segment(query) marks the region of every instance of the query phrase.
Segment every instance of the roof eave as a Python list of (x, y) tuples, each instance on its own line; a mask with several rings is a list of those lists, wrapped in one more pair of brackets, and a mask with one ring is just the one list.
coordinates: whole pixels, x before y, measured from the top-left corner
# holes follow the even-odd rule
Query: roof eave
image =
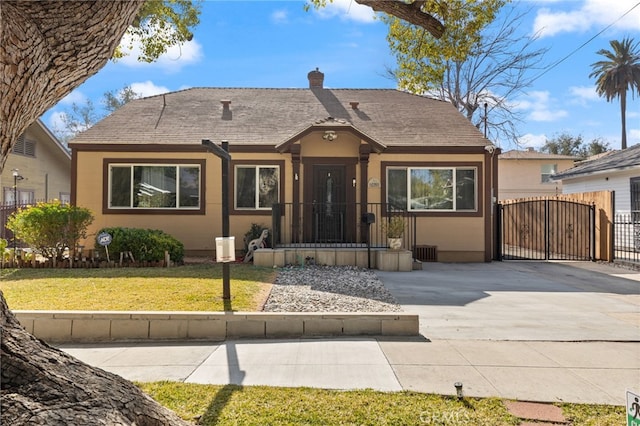
[(559, 174), (551, 180), (560, 181), (564, 179), (570, 179), (577, 178), (586, 177), (605, 174), (613, 172), (619, 172), (636, 169), (640, 169), (640, 164), (628, 166), (610, 168), (599, 170), (590, 171), (584, 172)]
[(36, 122), (40, 128), (41, 128), (60, 150), (70, 161), (71, 159), (71, 154), (69, 151), (62, 143), (48, 128), (42, 121), (41, 119), (37, 119)]

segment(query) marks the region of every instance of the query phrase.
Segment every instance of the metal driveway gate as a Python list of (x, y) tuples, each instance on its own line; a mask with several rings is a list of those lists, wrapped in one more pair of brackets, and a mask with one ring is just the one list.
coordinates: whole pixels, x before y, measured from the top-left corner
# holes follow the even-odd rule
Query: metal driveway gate
[(552, 199), (540, 199), (504, 203), (498, 204), (498, 240), (501, 260), (593, 260), (595, 256), (595, 205), (580, 202)]

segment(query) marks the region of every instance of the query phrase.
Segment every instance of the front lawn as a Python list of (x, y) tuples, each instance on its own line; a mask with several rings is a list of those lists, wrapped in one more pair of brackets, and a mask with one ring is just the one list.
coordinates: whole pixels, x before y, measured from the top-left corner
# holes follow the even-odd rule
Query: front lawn
[[(225, 306), (222, 299), (222, 265), (200, 264), (165, 268), (112, 268), (90, 269), (12, 269), (0, 270), (0, 287), (10, 308), (16, 310), (68, 310), (141, 311), (225, 311)], [(255, 267), (251, 265), (231, 264), (230, 268), (231, 286), (231, 311), (260, 311), (277, 272), (272, 269)]]
[(189, 384), (170, 382), (138, 384), (143, 390), (163, 405), (173, 410), (184, 419), (194, 421), (199, 418), (198, 425), (314, 425), (321, 426), (344, 425), (443, 425), (484, 425), (489, 426), (518, 425), (517, 419), (509, 414), (500, 399), (478, 399), (468, 398), (462, 401), (450, 397), (412, 392), (398, 392), (390, 393), (370, 390), (344, 391), (303, 388), (288, 388), (257, 386), (246, 387), (233, 385), (226, 386)]
[[(452, 397), (406, 391), (400, 392), (384, 392), (369, 390), (346, 391), (305, 388), (289, 388), (258, 386), (216, 385), (205, 385), (168, 382), (138, 383), (142, 390), (186, 420), (203, 425), (297, 425), (302, 424), (311, 426), (354, 425), (456, 425), (495, 426), (518, 425), (521, 421), (508, 412), (502, 400), (495, 398), (476, 399), (468, 398), (462, 400)], [(625, 423), (625, 408), (621, 406), (574, 404), (560, 404), (565, 416), (573, 426), (617, 426)]]

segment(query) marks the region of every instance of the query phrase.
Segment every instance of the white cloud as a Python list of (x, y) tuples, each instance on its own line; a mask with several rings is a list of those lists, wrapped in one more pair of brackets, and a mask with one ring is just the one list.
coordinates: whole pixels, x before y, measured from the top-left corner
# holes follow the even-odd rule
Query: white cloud
[(86, 102), (87, 98), (82, 92), (78, 90), (74, 90), (62, 99), (59, 102), (59, 104), (72, 106), (70, 105), (75, 104), (82, 104)]
[(534, 134), (528, 133), (519, 138), (518, 143), (519, 149), (523, 149), (531, 147), (538, 149), (545, 145), (548, 137), (544, 134)]
[(50, 116), (47, 125), (53, 132), (57, 134), (65, 129), (64, 119), (65, 113), (60, 111), (54, 111)]
[[(130, 67), (143, 67), (158, 66), (170, 72), (177, 72), (184, 66), (199, 62), (202, 57), (202, 46), (195, 40), (188, 41), (181, 45), (172, 46), (153, 63), (149, 63), (138, 61), (138, 57), (141, 53), (140, 40), (126, 33), (120, 43), (120, 48), (127, 56), (117, 60), (117, 63), (123, 64)], [(130, 50), (129, 46), (133, 47)]]
[(156, 86), (153, 82), (149, 81), (143, 82), (135, 82), (130, 85), (132, 91), (138, 94), (142, 97), (147, 97), (169, 92), (170, 90), (163, 86)]
[(283, 9), (280, 9), (273, 12), (270, 17), (271, 21), (278, 24), (283, 23), (287, 23), (288, 21), (288, 11)]
[(622, 19), (617, 20), (636, 4), (638, 0), (586, 0), (582, 2), (562, 2), (562, 4), (568, 4), (575, 9), (569, 10), (559, 10), (551, 4), (538, 10), (534, 23), (534, 33), (539, 33), (540, 37), (551, 36), (564, 32), (584, 32), (592, 29), (601, 29), (613, 23), (613, 29), (625, 31), (635, 31), (640, 30), (640, 6), (634, 9)]
[(601, 99), (599, 95), (597, 94), (595, 86), (571, 86), (569, 89), (570, 94), (574, 97), (573, 102), (582, 105), (587, 105), (588, 102), (597, 101)]
[(328, 2), (326, 7), (316, 10), (314, 10), (316, 14), (323, 18), (331, 18), (338, 17), (344, 20), (350, 20), (365, 23), (371, 23), (376, 22), (375, 13), (370, 7), (358, 4), (351, 0), (335, 0), (332, 2)]
[(555, 121), (568, 115), (568, 112), (562, 109), (554, 109), (552, 104), (556, 102), (555, 100), (551, 98), (548, 91), (530, 91), (527, 97), (517, 100), (514, 104), (515, 109), (523, 111), (528, 114), (527, 118), (532, 121), (543, 122), (548, 122)]

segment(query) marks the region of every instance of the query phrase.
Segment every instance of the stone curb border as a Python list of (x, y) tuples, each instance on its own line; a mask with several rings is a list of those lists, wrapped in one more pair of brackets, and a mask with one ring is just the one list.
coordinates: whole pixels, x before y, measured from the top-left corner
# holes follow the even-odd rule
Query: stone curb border
[(419, 336), (419, 316), (414, 314), (392, 313), (329, 313), (325, 312), (301, 313), (241, 312), (165, 312), (137, 311), (133, 312), (119, 311), (34, 311), (18, 310), (13, 312), (28, 332), (46, 341), (59, 343), (76, 342), (95, 342), (173, 340), (210, 340), (221, 341), (231, 338), (284, 338), (376, 335), (383, 336)]

